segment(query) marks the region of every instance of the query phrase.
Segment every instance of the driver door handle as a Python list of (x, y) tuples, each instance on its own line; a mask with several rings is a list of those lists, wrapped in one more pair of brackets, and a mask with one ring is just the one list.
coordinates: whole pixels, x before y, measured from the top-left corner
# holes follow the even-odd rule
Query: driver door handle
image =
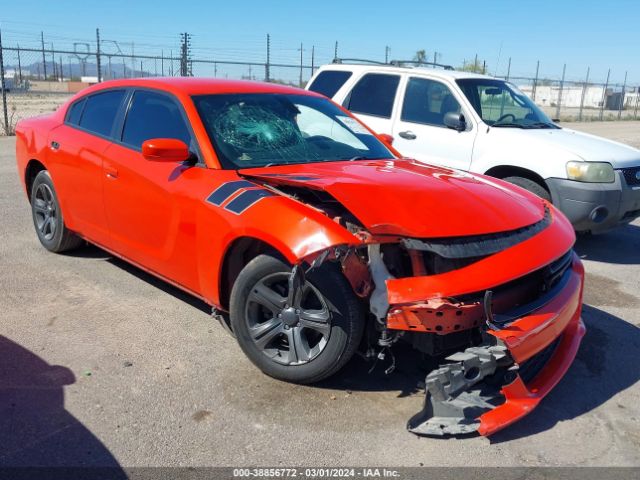
[(118, 170), (112, 167), (105, 167), (106, 176), (109, 178), (114, 179), (116, 179), (118, 176)]
[(407, 131), (403, 131), (398, 134), (401, 137), (408, 140), (413, 140), (417, 138), (417, 137), (412, 131), (408, 130)]

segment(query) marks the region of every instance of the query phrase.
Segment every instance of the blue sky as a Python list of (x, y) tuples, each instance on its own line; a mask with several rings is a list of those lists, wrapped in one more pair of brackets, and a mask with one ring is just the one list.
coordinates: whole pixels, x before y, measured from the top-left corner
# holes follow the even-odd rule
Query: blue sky
[(6, 0), (0, 12), (0, 25), (5, 45), (36, 46), (40, 30), (44, 31), (46, 40), (60, 47), (70, 45), (74, 41), (95, 39), (95, 27), (100, 27), (102, 38), (117, 40), (127, 50), (132, 42), (136, 52), (157, 52), (178, 47), (178, 32), (187, 31), (193, 34), (193, 57), (264, 61), (265, 37), (268, 32), (272, 39), (272, 61), (298, 62), (301, 42), (306, 63), (310, 61), (311, 45), (315, 46), (316, 63), (323, 63), (332, 58), (334, 42), (339, 41), (339, 56), (384, 59), (385, 45), (391, 48), (390, 58), (411, 58), (417, 49), (425, 49), (431, 59), (434, 51), (440, 52), (442, 62), (457, 66), (476, 55), (486, 61), (492, 73), (505, 74), (508, 58), (512, 57), (512, 75), (533, 75), (539, 59), (541, 75), (559, 79), (563, 63), (567, 63), (567, 79), (582, 79), (590, 66), (592, 81), (604, 81), (608, 68), (612, 69), (612, 80), (621, 82), (627, 69), (630, 84), (640, 84), (639, 44), (640, 2), (625, 0), (602, 1), (542, 0), (533, 2), (501, 1), (445, 1), (407, 0), (391, 2), (334, 0), (313, 1), (265, 0), (206, 1), (120, 0), (97, 2)]

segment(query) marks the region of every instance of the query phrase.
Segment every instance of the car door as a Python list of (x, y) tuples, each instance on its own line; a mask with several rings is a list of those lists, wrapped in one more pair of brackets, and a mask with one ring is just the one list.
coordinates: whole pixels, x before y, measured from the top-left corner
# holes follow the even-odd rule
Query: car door
[(104, 207), (102, 180), (104, 153), (111, 142), (115, 119), (125, 97), (126, 89), (113, 89), (83, 97), (75, 102), (69, 107), (64, 123), (52, 131), (49, 136), (50, 155), (52, 166), (52, 172), (62, 204), (68, 225), (75, 230), (98, 244), (107, 245), (110, 237)]
[[(463, 111), (459, 102), (452, 90), (443, 82), (423, 77), (409, 76), (402, 93), (402, 104), (396, 116), (393, 127), (394, 147), (404, 155), (424, 162), (447, 166), (468, 171), (471, 161), (474, 141), (477, 130), (471, 123), (471, 117)], [(447, 127), (444, 122), (444, 116), (449, 112), (462, 113), (467, 121), (465, 130), (459, 131)]]
[(105, 156), (103, 181), (104, 185), (105, 208), (114, 250), (142, 266), (193, 290), (197, 290), (195, 258), (193, 251), (193, 242), (185, 249), (181, 242), (195, 236), (195, 205), (193, 210), (183, 208), (192, 201), (189, 194), (191, 187), (201, 181), (208, 170), (201, 165), (149, 161), (143, 157), (141, 149), (143, 141), (155, 138), (175, 138), (183, 141), (197, 153), (197, 146), (182, 107), (174, 97), (166, 93), (145, 89), (138, 89), (132, 92), (127, 111), (123, 120), (119, 139), (108, 147)]
[(378, 134), (391, 134), (392, 128), (392, 116), (396, 99), (396, 95), (401, 78), (399, 74), (387, 73), (366, 73), (357, 81), (345, 98), (343, 106), (353, 113)]

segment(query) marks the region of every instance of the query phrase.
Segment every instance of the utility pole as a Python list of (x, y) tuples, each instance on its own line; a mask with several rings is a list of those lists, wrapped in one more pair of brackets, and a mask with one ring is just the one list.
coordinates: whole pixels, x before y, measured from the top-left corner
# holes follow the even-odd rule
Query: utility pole
[(270, 34), (267, 34), (266, 39), (266, 54), (265, 75), (265, 81), (269, 82), (270, 80)]
[(300, 51), (300, 65), (299, 82), (299, 86), (302, 87), (303, 81), (303, 44), (301, 43), (299, 51)]
[(41, 40), (42, 56), (43, 64), (44, 76), (44, 80), (46, 80), (47, 76), (46, 60), (45, 55), (45, 49), (43, 31), (41, 31)]
[(2, 99), (4, 119), (4, 123), (5, 133), (7, 136), (10, 134), (10, 130), (7, 105), (6, 92), (5, 78), (4, 65), (2, 44), (2, 40), (1, 31), (0, 32), (0, 87), (2, 91)]
[(192, 72), (189, 63), (190, 59), (191, 37), (189, 33), (185, 32), (181, 34), (181, 42), (182, 40), (181, 49), (181, 63), (180, 76), (191, 76)]
[(97, 61), (97, 80), (99, 84), (102, 81), (101, 68), (101, 62), (100, 41), (100, 33), (98, 28), (96, 28), (96, 33), (97, 49), (96, 53)]

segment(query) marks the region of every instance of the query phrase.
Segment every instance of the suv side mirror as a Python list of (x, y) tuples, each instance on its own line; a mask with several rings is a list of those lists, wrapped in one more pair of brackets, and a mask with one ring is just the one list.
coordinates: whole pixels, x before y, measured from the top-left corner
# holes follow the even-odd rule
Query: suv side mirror
[(169, 138), (157, 138), (144, 141), (142, 145), (142, 153), (145, 159), (150, 161), (165, 162), (182, 162), (188, 160), (191, 155), (187, 145), (181, 140)]
[(460, 132), (466, 130), (466, 121), (464, 115), (461, 113), (451, 112), (447, 112), (444, 117), (444, 123), (447, 127), (455, 130)]

